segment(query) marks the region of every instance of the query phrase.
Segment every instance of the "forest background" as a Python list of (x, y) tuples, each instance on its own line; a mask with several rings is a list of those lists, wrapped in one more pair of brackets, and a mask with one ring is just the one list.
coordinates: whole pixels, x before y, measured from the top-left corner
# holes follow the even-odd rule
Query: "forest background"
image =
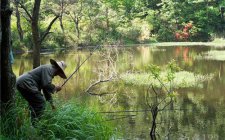
[[(41, 49), (69, 48), (74, 47), (81, 47), (100, 44), (108, 45), (115, 44), (133, 44), (159, 42), (184, 41), (211, 41), (216, 38), (225, 36), (224, 32), (225, 28), (224, 12), (225, 0), (134, 0), (52, 0), (41, 0), (40, 7), (38, 25), (38, 32), (40, 39)], [(15, 0), (13, 3), (14, 10), (11, 23), (13, 46), (13, 50), (32, 50), (33, 45), (32, 38), (32, 23), (33, 23), (31, 14), (35, 7), (34, 1), (26, 0)]]

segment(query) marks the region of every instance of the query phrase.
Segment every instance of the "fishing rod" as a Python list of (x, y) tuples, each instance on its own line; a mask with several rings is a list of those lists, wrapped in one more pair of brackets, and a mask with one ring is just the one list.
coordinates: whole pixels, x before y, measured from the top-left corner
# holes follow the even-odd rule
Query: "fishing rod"
[(73, 73), (67, 78), (61, 86), (61, 88), (65, 85), (70, 78), (74, 75), (85, 62), (91, 57), (93, 53), (100, 45), (97, 46), (91, 51), (89, 56), (78, 66), (77, 67)]

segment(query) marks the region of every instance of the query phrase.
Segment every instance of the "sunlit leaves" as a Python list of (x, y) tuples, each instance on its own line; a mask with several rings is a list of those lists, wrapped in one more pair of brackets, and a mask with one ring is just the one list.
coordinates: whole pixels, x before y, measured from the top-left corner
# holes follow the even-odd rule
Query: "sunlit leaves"
[(151, 65), (147, 67), (150, 69), (150, 70), (153, 76), (153, 78), (156, 78), (154, 79), (159, 78), (159, 75), (161, 71), (160, 67), (156, 65), (151, 64)]

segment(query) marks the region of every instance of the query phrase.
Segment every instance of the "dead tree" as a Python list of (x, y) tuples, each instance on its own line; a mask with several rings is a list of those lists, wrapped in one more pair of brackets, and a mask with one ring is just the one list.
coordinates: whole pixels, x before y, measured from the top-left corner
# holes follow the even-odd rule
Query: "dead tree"
[[(106, 50), (108, 51), (104, 51), (101, 56), (103, 59), (99, 61), (101, 67), (98, 67), (100, 65), (96, 65), (97, 67), (97, 71), (96, 72), (98, 75), (98, 80), (97, 80), (90, 84), (88, 88), (85, 91), (85, 93), (87, 93), (91, 95), (96, 95), (101, 96), (109, 94), (113, 94), (109, 92), (98, 93), (95, 93), (94, 88), (98, 85), (115, 80), (117, 77), (116, 67), (117, 51), (115, 48), (110, 48)], [(97, 91), (99, 92), (99, 90)]]

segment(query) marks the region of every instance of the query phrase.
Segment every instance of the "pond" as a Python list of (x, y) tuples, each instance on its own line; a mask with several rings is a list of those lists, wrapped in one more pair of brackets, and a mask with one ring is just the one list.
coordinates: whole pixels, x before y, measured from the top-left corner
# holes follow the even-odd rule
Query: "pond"
[[(198, 75), (212, 75), (211, 78), (206, 78), (199, 83), (193, 84), (192, 86), (176, 87), (177, 94), (178, 94), (175, 101), (159, 113), (157, 120), (157, 136), (161, 139), (210, 139), (217, 140), (225, 138), (225, 49), (221, 48), (217, 49), (212, 47), (200, 46), (176, 46), (164, 47), (140, 46), (122, 47), (118, 48), (114, 47), (105, 48), (95, 52), (93, 55), (66, 84), (61, 92), (54, 95), (56, 104), (60, 100), (65, 101), (75, 97), (80, 103), (84, 103), (87, 106), (95, 108), (100, 113), (106, 116), (106, 120), (115, 123), (118, 131), (121, 132), (121, 139), (150, 139), (149, 135), (150, 131), (152, 118), (145, 97), (148, 86), (139, 83), (136, 84), (128, 83), (120, 77), (125, 74), (140, 74), (148, 72), (147, 66), (151, 64), (162, 66), (162, 67), (172, 60), (184, 71)], [(91, 53), (86, 50), (72, 50), (52, 53), (43, 53), (41, 56), (41, 64), (49, 63), (49, 59), (64, 60), (68, 66), (65, 72), (68, 76), (76, 69), (77, 65), (86, 59)], [(31, 69), (32, 67), (32, 54), (15, 55), (15, 61), (13, 65), (13, 70), (17, 76)], [(98, 84), (90, 89), (90, 93), (85, 92), (89, 86), (98, 81)], [(63, 80), (56, 77), (53, 82), (57, 84), (62, 84)], [(99, 82), (100, 80), (109, 80), (108, 82)], [(182, 77), (189, 79), (192, 77), (186, 76)], [(101, 94), (101, 97), (95, 94)]]

